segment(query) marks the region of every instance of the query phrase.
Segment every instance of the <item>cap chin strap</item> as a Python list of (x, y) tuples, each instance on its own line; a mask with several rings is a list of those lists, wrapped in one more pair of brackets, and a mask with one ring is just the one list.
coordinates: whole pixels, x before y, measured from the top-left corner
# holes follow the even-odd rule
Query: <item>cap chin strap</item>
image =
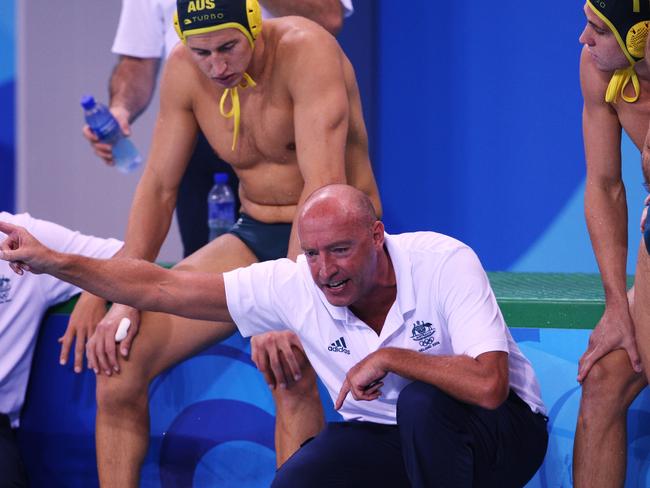
[[(608, 85), (605, 96), (605, 101), (608, 103), (616, 103), (619, 95), (625, 102), (632, 103), (639, 99), (640, 91), (640, 87), (638, 77), (634, 69), (634, 65), (627, 68), (616, 70), (613, 75)], [(632, 81), (634, 92), (634, 96), (628, 96), (623, 93), (625, 88), (631, 80)]]
[[(228, 119), (234, 117), (234, 121), (233, 140), (231, 150), (234, 151), (237, 143), (238, 138), (241, 112), (238, 92), (238, 88), (256, 87), (256, 84), (252, 77), (245, 72), (242, 79), (236, 87), (225, 89), (221, 98), (219, 107), (221, 115)], [(230, 95), (231, 107), (230, 111), (226, 112), (224, 108), (226, 101)]]

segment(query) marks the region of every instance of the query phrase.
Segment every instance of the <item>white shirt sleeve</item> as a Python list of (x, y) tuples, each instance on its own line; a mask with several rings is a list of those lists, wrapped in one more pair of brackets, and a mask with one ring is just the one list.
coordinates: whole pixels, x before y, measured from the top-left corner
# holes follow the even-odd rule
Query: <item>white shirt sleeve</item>
[(485, 352), (498, 351), (509, 352), (506, 326), (486, 275), (476, 254), (469, 247), (461, 247), (450, 254), (442, 264), (438, 276), (438, 293), (440, 309), (445, 317), (454, 353), (467, 355), (474, 358)]
[[(122, 243), (115, 239), (106, 239), (85, 235), (50, 222), (32, 218), (27, 215), (28, 219), (20, 223), (31, 233), (44, 244), (51, 248), (61, 252), (79, 254), (90, 257), (103, 258), (110, 258), (121, 248)], [(48, 275), (40, 275), (39, 285), (48, 304), (52, 305), (68, 299), (80, 291), (77, 287)]]
[(296, 320), (300, 315), (293, 312), (305, 301), (300, 299), (300, 295), (297, 284), (301, 283), (296, 263), (288, 259), (280, 259), (255, 264), (225, 273), (224, 278), (228, 310), (241, 334), (246, 337), (274, 330), (290, 329), (295, 330)]
[(123, 0), (121, 12), (117, 30), (112, 49), (112, 53), (143, 58), (162, 58), (164, 54), (165, 37), (166, 29), (163, 7), (156, 0)]

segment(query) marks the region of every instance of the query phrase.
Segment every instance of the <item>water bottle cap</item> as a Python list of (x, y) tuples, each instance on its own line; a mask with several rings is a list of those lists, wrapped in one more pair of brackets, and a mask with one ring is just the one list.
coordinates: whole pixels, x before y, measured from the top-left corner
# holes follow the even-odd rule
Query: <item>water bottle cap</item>
[(86, 95), (82, 97), (81, 102), (82, 107), (86, 110), (92, 109), (96, 104), (96, 102), (93, 96), (89, 95)]
[(213, 178), (215, 184), (220, 184), (227, 183), (229, 179), (228, 174), (226, 173), (215, 173)]

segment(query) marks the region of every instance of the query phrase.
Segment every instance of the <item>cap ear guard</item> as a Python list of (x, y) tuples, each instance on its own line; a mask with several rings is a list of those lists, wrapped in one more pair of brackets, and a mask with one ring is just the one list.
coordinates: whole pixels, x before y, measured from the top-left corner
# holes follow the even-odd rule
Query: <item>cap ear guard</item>
[(173, 17), (173, 22), (174, 28), (179, 38), (183, 44), (186, 44), (186, 38), (183, 33), (179, 24), (178, 11), (175, 11)]
[(645, 46), (648, 35), (650, 21), (645, 20), (635, 24), (628, 30), (625, 41), (627, 50), (634, 58), (641, 59), (645, 57)]
[(262, 28), (262, 12), (258, 0), (246, 0), (246, 9), (248, 24), (253, 39), (256, 39), (261, 32)]

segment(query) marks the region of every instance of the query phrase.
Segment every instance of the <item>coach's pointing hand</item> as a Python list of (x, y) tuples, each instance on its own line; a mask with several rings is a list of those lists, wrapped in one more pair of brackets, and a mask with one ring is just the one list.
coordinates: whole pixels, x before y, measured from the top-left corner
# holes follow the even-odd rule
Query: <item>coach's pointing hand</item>
[(0, 232), (7, 234), (7, 236), (0, 244), (0, 259), (9, 262), (9, 265), (13, 271), (20, 275), (25, 271), (30, 271), (36, 274), (47, 272), (48, 265), (51, 265), (57, 253), (43, 245), (39, 241), (23, 228), (6, 222), (0, 221)]

